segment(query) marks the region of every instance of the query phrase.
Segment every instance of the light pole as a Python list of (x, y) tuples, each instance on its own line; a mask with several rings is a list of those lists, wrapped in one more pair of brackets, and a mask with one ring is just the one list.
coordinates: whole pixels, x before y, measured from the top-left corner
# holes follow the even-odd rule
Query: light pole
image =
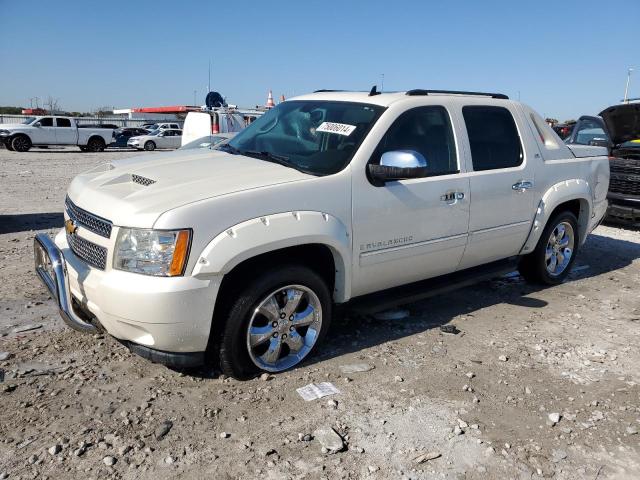
[(628, 103), (628, 92), (631, 74), (634, 70), (635, 69), (631, 67), (629, 68), (628, 69), (627, 79), (626, 84), (625, 91), (623, 103)]

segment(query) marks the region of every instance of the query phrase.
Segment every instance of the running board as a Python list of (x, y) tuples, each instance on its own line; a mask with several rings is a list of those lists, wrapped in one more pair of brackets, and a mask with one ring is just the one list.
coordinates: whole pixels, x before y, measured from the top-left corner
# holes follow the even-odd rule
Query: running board
[(514, 257), (502, 260), (437, 277), (369, 294), (354, 298), (344, 305), (344, 309), (360, 314), (370, 314), (389, 309), (402, 305), (411, 303), (472, 285), (482, 281), (490, 280), (514, 271), (517, 267), (518, 257)]

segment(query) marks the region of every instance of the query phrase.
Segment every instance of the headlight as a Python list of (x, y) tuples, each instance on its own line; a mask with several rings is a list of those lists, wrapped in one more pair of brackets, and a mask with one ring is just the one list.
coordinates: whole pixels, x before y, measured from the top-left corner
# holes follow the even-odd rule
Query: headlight
[(113, 268), (115, 269), (155, 276), (179, 276), (183, 274), (187, 261), (191, 237), (191, 230), (180, 230), (170, 231), (128, 228), (120, 228), (117, 239), (113, 263)]
[(12, 133), (8, 130), (6, 130), (2, 129), (1, 131), (0, 129), (0, 136), (7, 136), (11, 134)]

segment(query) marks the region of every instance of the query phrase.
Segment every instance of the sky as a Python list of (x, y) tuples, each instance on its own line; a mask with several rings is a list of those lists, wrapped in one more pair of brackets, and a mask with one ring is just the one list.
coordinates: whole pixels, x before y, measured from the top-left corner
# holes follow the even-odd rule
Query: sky
[(90, 111), (103, 106), (128, 107), (193, 104), (195, 89), (197, 103), (202, 105), (207, 89), (209, 60), (212, 64), (211, 86), (232, 104), (247, 107), (265, 103), (269, 89), (278, 99), (283, 93), (287, 98), (322, 88), (367, 90), (384, 79), (384, 90), (423, 88), (499, 92), (527, 103), (543, 115), (563, 120), (597, 112), (623, 99), (628, 67), (638, 67), (631, 77), (630, 97), (640, 97), (640, 0), (580, 1), (425, 0), (365, 1), (354, 0), (210, 1), (88, 1), (0, 0), (0, 37), (4, 40), (0, 53), (0, 105), (29, 107), (31, 97), (57, 97), (61, 110)]

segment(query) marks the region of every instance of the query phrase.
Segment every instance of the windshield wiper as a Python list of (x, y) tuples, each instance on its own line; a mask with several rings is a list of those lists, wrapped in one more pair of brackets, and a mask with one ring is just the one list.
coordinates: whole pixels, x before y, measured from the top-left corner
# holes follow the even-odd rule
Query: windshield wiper
[(240, 154), (261, 159), (275, 163), (300, 171), (304, 173), (310, 173), (300, 166), (290, 161), (289, 162), (289, 157), (272, 153), (267, 151), (260, 151), (242, 150), (238, 150)]

